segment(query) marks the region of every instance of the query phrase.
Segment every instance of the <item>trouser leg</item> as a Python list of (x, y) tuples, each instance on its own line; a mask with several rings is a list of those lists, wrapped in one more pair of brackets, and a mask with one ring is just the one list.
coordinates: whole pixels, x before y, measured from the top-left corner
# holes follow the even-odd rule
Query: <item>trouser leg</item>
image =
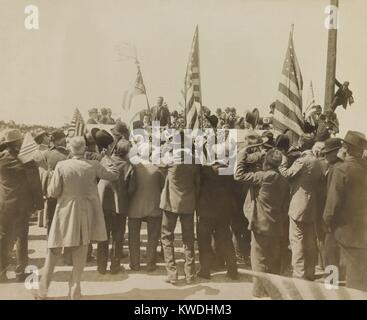
[(155, 268), (156, 262), (157, 248), (161, 232), (162, 217), (148, 217), (147, 220), (147, 229), (148, 234), (147, 249), (147, 267), (151, 268)]
[(225, 260), (228, 273), (230, 276), (235, 277), (237, 276), (237, 267), (235, 251), (233, 244), (230, 230), (229, 226), (229, 222), (222, 220), (218, 220), (215, 227), (215, 232), (217, 235), (218, 243), (221, 254)]
[(195, 239), (194, 230), (194, 214), (179, 214), (182, 231), (182, 238), (184, 250), (185, 258), (185, 263), (184, 267), (186, 279), (192, 279), (195, 275), (195, 260), (194, 243)]
[(111, 211), (104, 210), (104, 216), (105, 224), (107, 235), (107, 240), (105, 241), (99, 242), (97, 246), (97, 263), (98, 269), (99, 271), (104, 273), (106, 271), (108, 262), (109, 250), (109, 242), (111, 230), (112, 219), (112, 215)]
[(17, 220), (15, 228), (16, 252), (16, 263), (15, 272), (17, 277), (22, 276), (24, 273), (25, 269), (28, 264), (28, 245), (29, 223), (29, 215), (26, 213), (22, 213)]
[(305, 250), (305, 276), (307, 280), (314, 280), (315, 278), (315, 268), (317, 264), (318, 258), (318, 252), (317, 239), (315, 229), (315, 227), (313, 223), (308, 223), (304, 225), (305, 242), (304, 246)]
[(124, 224), (126, 220), (126, 216), (119, 214), (114, 214), (112, 217), (112, 223), (111, 227), (112, 239), (111, 262), (111, 271), (115, 268), (120, 269), (120, 264), (122, 255), (122, 251), (124, 232)]
[(204, 276), (209, 276), (210, 274), (212, 258), (213, 254), (212, 255), (211, 239), (212, 241), (213, 228), (211, 224), (209, 219), (199, 216), (199, 221), (197, 227), (198, 247), (199, 251), (200, 271)]
[(51, 249), (47, 249), (45, 264), (43, 269), (41, 278), (40, 283), (40, 295), (45, 297), (47, 294), (48, 289), (51, 282), (55, 266), (56, 266), (58, 260), (61, 255), (62, 251), (62, 248), (53, 248)]
[[(271, 237), (262, 235), (252, 232), (251, 251), (251, 260), (252, 270), (257, 272), (266, 273), (279, 274), (281, 265), (281, 237)], [(253, 296), (259, 297), (268, 296), (270, 292), (267, 288), (267, 282), (264, 277), (260, 275), (253, 278)]]
[(72, 255), (73, 267), (69, 284), (69, 298), (73, 300), (81, 298), (81, 287), (80, 283), (82, 274), (85, 267), (88, 249), (88, 245), (82, 245), (77, 247), (72, 248), (71, 253)]
[(346, 287), (353, 288), (358, 290), (367, 291), (367, 249), (350, 248), (341, 246), (341, 253), (346, 266)]
[(56, 207), (57, 203), (57, 199), (50, 198), (46, 200), (47, 202), (47, 233), (48, 235), (51, 227), (52, 222)]
[(129, 231), (128, 236), (129, 245), (130, 259), (130, 267), (131, 269), (136, 270), (140, 269), (140, 234), (142, 219), (138, 218), (128, 218), (128, 227)]
[(161, 239), (163, 247), (164, 254), (164, 258), (168, 275), (168, 277), (175, 280), (178, 276), (177, 268), (175, 260), (174, 249), (174, 232), (177, 222), (178, 214), (170, 212), (163, 211), (162, 222), (162, 228)]

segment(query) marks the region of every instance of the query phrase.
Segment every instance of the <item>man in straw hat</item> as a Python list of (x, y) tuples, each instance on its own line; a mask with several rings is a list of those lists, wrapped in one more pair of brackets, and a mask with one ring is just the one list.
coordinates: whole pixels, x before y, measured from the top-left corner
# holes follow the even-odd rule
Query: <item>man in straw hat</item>
[(356, 131), (348, 131), (343, 142), (343, 146), (346, 150), (346, 157), (344, 162), (334, 167), (330, 182), (323, 216), (326, 225), (333, 234), (341, 249), (341, 253), (346, 266), (346, 282), (348, 287), (367, 291), (367, 203), (366, 199), (367, 181), (367, 170), (362, 158), (364, 151), (367, 146), (366, 138), (364, 134)]

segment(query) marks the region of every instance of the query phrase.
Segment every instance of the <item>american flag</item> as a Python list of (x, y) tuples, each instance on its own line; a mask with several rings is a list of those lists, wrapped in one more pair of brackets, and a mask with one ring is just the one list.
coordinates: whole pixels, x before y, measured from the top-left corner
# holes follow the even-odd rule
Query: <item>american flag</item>
[(80, 112), (78, 108), (76, 108), (74, 112), (73, 117), (68, 130), (68, 136), (71, 137), (80, 136), (84, 135), (85, 131), (85, 123)]
[(308, 95), (307, 104), (304, 117), (306, 122), (307, 122), (313, 126), (316, 126), (318, 108), (319, 106), (316, 105), (315, 100), (314, 91), (312, 81), (311, 81)]
[(32, 136), (31, 133), (27, 132), (24, 137), (20, 151), (18, 156), (19, 160), (23, 163), (26, 163), (32, 160), (33, 160), (34, 155), (38, 152), (39, 148)]
[(124, 111), (130, 110), (131, 105), (133, 97), (139, 95), (146, 95), (146, 89), (144, 84), (140, 67), (137, 61), (136, 62), (137, 68), (137, 72), (136, 76), (134, 80), (130, 85), (128, 89), (124, 92), (123, 97), (122, 107)]
[(201, 107), (202, 100), (201, 95), (200, 69), (199, 56), (199, 40), (198, 25), (195, 31), (188, 63), (186, 72), (184, 92), (185, 102), (186, 123), (186, 127), (190, 129), (199, 128), (199, 118)]
[(275, 106), (273, 121), (274, 129), (281, 132), (288, 130), (292, 132), (295, 140), (304, 133), (303, 129), (304, 125), (302, 110), (302, 99), (303, 81), (301, 72), (294, 48), (293, 37), (293, 26), (290, 34), (288, 47), (279, 85), (278, 91), (278, 95)]

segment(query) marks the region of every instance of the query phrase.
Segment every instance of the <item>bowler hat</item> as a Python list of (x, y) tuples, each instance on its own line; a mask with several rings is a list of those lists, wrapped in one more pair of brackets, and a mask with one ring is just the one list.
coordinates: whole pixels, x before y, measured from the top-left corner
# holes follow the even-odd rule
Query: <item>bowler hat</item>
[(359, 149), (364, 149), (367, 147), (367, 143), (365, 135), (363, 133), (355, 131), (348, 131), (343, 141), (348, 144), (353, 146)]
[(51, 137), (52, 141), (56, 141), (66, 137), (66, 136), (63, 130), (56, 130), (51, 133)]
[(339, 149), (342, 147), (341, 140), (338, 138), (329, 138), (324, 142), (325, 146), (324, 151), (325, 154)]
[(112, 136), (105, 130), (101, 130), (98, 128), (93, 128), (91, 131), (91, 133), (97, 146), (100, 148), (107, 148), (114, 140)]
[(18, 141), (22, 139), (22, 136), (20, 131), (16, 129), (7, 129), (2, 132), (1, 133), (0, 143), (3, 144), (7, 144), (13, 142)]

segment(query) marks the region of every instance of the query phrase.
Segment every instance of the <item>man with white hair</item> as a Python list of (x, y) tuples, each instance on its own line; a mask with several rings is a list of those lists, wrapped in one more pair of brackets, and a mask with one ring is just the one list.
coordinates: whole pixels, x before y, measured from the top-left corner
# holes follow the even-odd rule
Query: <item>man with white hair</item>
[(45, 299), (47, 296), (47, 291), (51, 281), (54, 268), (61, 253), (63, 248), (71, 251), (73, 266), (71, 277), (69, 284), (69, 299), (81, 299), (81, 288), (80, 286), (81, 276), (86, 263), (88, 244), (92, 241), (106, 241), (107, 237), (102, 207), (97, 188), (97, 179), (117, 180), (119, 176), (118, 171), (107, 156), (105, 160), (111, 165), (108, 168), (104, 167), (96, 160), (88, 160), (84, 158), (86, 146), (84, 137), (75, 137), (70, 140), (70, 149), (72, 158), (59, 162), (56, 166), (48, 188), (48, 192), (50, 196), (57, 199), (57, 204), (48, 239), (48, 250), (45, 263), (43, 276), (41, 277), (40, 288), (37, 294), (36, 298)]

